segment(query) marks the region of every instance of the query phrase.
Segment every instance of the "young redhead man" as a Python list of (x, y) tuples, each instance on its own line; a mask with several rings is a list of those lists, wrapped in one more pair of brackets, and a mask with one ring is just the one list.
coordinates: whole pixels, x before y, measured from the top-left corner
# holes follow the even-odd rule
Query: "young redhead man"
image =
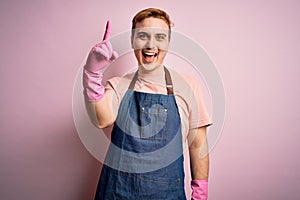
[(110, 79), (105, 87), (102, 84), (102, 73), (105, 68), (118, 57), (109, 40), (111, 25), (108, 21), (103, 41), (95, 45), (90, 52), (84, 67), (83, 82), (85, 99), (91, 120), (98, 128), (104, 128), (113, 125), (111, 136), (111, 143), (101, 173), (96, 193), (95, 200), (122, 199), (156, 199), (186, 199), (184, 188), (184, 178), (183, 153), (185, 149), (189, 150), (192, 181), (191, 180), (192, 199), (206, 200), (208, 192), (209, 158), (206, 137), (206, 127), (212, 124), (205, 107), (199, 84), (190, 76), (180, 75), (164, 66), (164, 59), (168, 51), (171, 35), (171, 22), (168, 14), (160, 9), (148, 8), (137, 13), (132, 21), (131, 43), (138, 65), (138, 70), (134, 73)]

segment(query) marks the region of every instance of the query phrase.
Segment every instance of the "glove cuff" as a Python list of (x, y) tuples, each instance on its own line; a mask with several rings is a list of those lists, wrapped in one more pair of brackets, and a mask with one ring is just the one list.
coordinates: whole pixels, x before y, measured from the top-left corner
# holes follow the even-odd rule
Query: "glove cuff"
[(192, 200), (207, 200), (208, 196), (208, 180), (192, 180), (191, 183), (191, 187), (193, 191), (192, 194)]
[(84, 88), (83, 92), (86, 99), (87, 100), (91, 102), (95, 102), (100, 100), (103, 98), (105, 89), (101, 82), (102, 82), (102, 74), (100, 73), (98, 74), (89, 72), (88, 70), (84, 69), (83, 72), (83, 84)]

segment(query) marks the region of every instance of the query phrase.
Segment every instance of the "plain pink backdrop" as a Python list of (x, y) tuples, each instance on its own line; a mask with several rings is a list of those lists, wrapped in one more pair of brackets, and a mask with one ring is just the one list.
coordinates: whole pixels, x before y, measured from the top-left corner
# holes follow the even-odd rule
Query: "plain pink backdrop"
[(27, 1), (5, 0), (0, 2), (0, 64), (1, 109), (0, 116), (0, 199), (11, 200), (21, 199), (68, 200), (89, 200), (93, 197), (99, 174), (100, 164), (85, 148), (81, 142), (76, 131), (72, 114), (72, 92), (76, 74), (89, 48), (102, 37), (103, 26), (108, 18), (114, 22), (112, 34), (130, 30), (130, 21), (136, 12), (147, 7), (157, 7), (166, 10), (171, 16), (175, 24), (174, 30), (185, 34), (203, 46), (216, 65), (224, 84), (226, 95), (226, 118), (221, 137), (211, 154), (209, 196), (211, 200), (225, 200), (240, 199), (247, 200), (284, 199), (295, 200), (300, 198), (300, 161), (297, 154), (300, 150), (299, 106), (300, 98), (299, 80), (300, 68), (300, 25), (300, 1), (282, 0), (257, 1), (230, 0), (224, 1), (175, 0), (73, 1), (62, 0), (58, 1)]

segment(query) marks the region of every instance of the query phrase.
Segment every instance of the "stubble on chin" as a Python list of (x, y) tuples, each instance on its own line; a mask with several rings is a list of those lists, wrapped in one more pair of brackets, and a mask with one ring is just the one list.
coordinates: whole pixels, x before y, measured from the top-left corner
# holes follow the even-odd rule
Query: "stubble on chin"
[(149, 73), (153, 72), (162, 67), (163, 67), (163, 64), (153, 63), (149, 63), (145, 64), (143, 63), (139, 65), (139, 68), (142, 72)]

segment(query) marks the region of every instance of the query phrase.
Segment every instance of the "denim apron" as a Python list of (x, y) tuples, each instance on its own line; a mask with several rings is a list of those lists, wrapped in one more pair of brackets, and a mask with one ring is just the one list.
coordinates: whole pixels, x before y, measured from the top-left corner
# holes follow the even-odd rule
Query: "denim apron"
[(177, 200), (186, 200), (184, 188), (184, 175), (182, 145), (181, 123), (178, 109), (173, 92), (173, 86), (170, 74), (168, 70), (164, 67), (168, 95), (146, 93), (134, 91), (133, 89), (138, 76), (138, 72), (136, 72), (121, 102), (116, 120), (112, 132), (111, 141), (101, 173), (95, 197), (95, 200)]

